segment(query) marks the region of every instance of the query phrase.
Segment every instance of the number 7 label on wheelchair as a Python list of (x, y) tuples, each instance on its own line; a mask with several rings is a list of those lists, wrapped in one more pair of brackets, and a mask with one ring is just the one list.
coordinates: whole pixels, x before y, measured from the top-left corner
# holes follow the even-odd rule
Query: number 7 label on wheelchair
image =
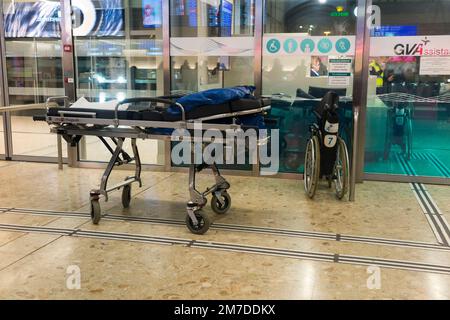
[(331, 148), (335, 147), (337, 140), (337, 136), (335, 135), (326, 135), (324, 139), (324, 144), (327, 148)]
[(337, 140), (337, 136), (339, 129), (339, 123), (331, 123), (327, 121), (326, 120), (324, 127), (324, 131), (331, 134), (329, 134), (325, 135), (324, 140), (324, 146), (328, 148), (334, 148), (336, 145)]

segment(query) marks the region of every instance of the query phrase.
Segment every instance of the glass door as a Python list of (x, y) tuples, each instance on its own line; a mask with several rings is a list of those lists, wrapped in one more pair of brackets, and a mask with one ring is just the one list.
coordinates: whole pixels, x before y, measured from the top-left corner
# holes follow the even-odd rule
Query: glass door
[(170, 0), (171, 46), (171, 91), (195, 92), (215, 88), (228, 87), (238, 85), (254, 85), (254, 79), (254, 0)]
[[(72, 2), (74, 15), (73, 24), (73, 32), (75, 45), (76, 77), (77, 98), (83, 97), (92, 102), (122, 101), (127, 98), (160, 96), (164, 94), (162, 38), (162, 0), (112, 0), (108, 1), (88, 1), (88, 5), (79, 5), (76, 1)], [(96, 137), (85, 137), (80, 143), (79, 156), (80, 160), (97, 161), (108, 161), (110, 156), (109, 152)], [(146, 152), (141, 155), (143, 163), (160, 165), (164, 164), (164, 142), (152, 140), (139, 140), (138, 145)], [(128, 140), (125, 149), (131, 152), (131, 146)]]
[[(62, 72), (61, 55), (60, 27), (59, 22), (60, 18), (59, 1), (41, 1), (21, 2), (6, 0), (3, 4), (5, 45), (6, 49), (6, 71), (8, 79), (8, 99), (9, 105), (18, 105), (44, 103), (49, 96), (64, 95)], [(56, 137), (49, 133), (48, 125), (43, 122), (33, 122), (32, 116), (39, 113), (45, 113), (44, 109), (38, 110), (16, 112), (11, 114), (11, 119), (13, 150), (13, 156), (26, 156), (55, 157), (57, 153), (56, 142)]]
[[(5, 136), (3, 120), (3, 115), (4, 114), (0, 113), (0, 159), (4, 159), (5, 155), (5, 142), (4, 138)], [(1, 112), (1, 108), (0, 110)]]
[[(171, 65), (171, 90), (172, 94), (183, 93), (191, 93), (211, 89), (254, 84), (254, 50), (255, 4), (254, 0), (170, 0), (170, 43)], [(248, 171), (252, 170), (252, 164), (226, 165), (226, 169), (244, 170)]]
[(303, 0), (297, 1), (285, 0), (266, 0), (264, 20), (262, 87), (263, 95), (272, 96), (272, 104), (271, 117), (275, 120), (280, 131), (280, 173), (303, 173), (306, 144), (310, 134), (309, 125), (317, 120), (312, 111), (327, 91), (334, 90), (340, 97), (340, 119), (341, 135), (347, 143), (349, 150), (351, 150), (353, 77), (356, 27), (356, 1), (342, 0), (317, 1)]
[(368, 93), (366, 141), (365, 152), (365, 172), (379, 174), (414, 175), (446, 178), (450, 178), (450, 144), (448, 140), (450, 133), (450, 24), (447, 14), (450, 10), (450, 2), (445, 0), (429, 1), (414, 1), (410, 0), (390, 2), (373, 0), (373, 4), (380, 14), (380, 25), (371, 29), (371, 45), (370, 70)]

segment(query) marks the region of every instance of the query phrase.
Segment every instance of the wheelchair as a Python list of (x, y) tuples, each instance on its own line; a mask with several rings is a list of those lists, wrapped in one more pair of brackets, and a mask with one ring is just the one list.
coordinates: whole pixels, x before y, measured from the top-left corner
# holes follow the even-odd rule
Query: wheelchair
[(349, 183), (349, 158), (347, 146), (344, 140), (339, 136), (339, 117), (338, 113), (339, 103), (339, 97), (335, 92), (331, 91), (327, 93), (313, 112), (317, 118), (317, 122), (310, 125), (310, 132), (311, 136), (307, 143), (305, 156), (304, 185), (306, 194), (312, 199), (315, 195), (320, 180), (326, 177), (330, 189), (334, 181), (336, 197), (341, 200), (347, 194)]
[(384, 160), (388, 160), (392, 145), (396, 145), (400, 146), (407, 160), (410, 160), (412, 155), (413, 134), (412, 121), (412, 108), (408, 103), (394, 102), (388, 107), (387, 116), (386, 135), (384, 155)]

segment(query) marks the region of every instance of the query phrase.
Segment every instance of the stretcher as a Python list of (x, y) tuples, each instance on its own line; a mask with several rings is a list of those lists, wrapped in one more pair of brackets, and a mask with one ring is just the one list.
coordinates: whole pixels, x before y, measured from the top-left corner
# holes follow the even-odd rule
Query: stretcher
[[(270, 99), (247, 96), (218, 104), (211, 103), (203, 105), (197, 103), (194, 107), (180, 103), (179, 101), (190, 101), (179, 96), (135, 98), (127, 99), (120, 102), (98, 103), (91, 103), (82, 98), (70, 106), (66, 97), (52, 97), (47, 100), (48, 107), (46, 115), (33, 117), (35, 121), (46, 121), (51, 127), (51, 132), (60, 135), (72, 146), (76, 147), (83, 136), (97, 136), (112, 155), (102, 176), (99, 188), (90, 191), (91, 216), (93, 224), (98, 224), (102, 216), (99, 200), (103, 196), (107, 202), (110, 191), (122, 189), (122, 204), (124, 208), (129, 207), (131, 199), (131, 187), (134, 182), (142, 187), (141, 174), (142, 166), (136, 141), (138, 139), (146, 139), (171, 140), (172, 131), (178, 129), (184, 129), (191, 132), (201, 124), (202, 130), (214, 129), (219, 131), (246, 129), (246, 125), (240, 119), (256, 116), (260, 116), (270, 109)], [(231, 198), (228, 192), (230, 185), (220, 172), (216, 164), (190, 164), (189, 171), (189, 188), (190, 198), (187, 204), (186, 225), (191, 232), (197, 234), (204, 234), (209, 228), (211, 223), (209, 217), (201, 210), (207, 203), (207, 196), (212, 195), (211, 206), (214, 212), (221, 214), (226, 213), (231, 205)], [(114, 167), (134, 162), (134, 176), (126, 177), (122, 183), (109, 186), (108, 180)], [(207, 168), (211, 168), (215, 181), (214, 185), (203, 192), (198, 191), (195, 184), (196, 174)], [(128, 154), (123, 148), (125, 139), (131, 139), (132, 155)], [(51, 103), (63, 101), (65, 106), (50, 107)], [(188, 139), (192, 143), (196, 142), (193, 135), (189, 135), (181, 139)]]

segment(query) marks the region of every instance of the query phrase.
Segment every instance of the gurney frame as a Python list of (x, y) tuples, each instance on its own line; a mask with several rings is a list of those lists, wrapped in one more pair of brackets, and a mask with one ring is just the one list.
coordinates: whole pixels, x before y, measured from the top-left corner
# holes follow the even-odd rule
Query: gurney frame
[[(142, 188), (141, 174), (142, 166), (137, 145), (137, 139), (172, 140), (170, 136), (150, 134), (145, 128), (181, 129), (194, 130), (201, 124), (202, 130), (213, 129), (221, 131), (243, 129), (240, 125), (236, 124), (236, 117), (255, 114), (264, 113), (271, 106), (261, 107), (255, 109), (216, 115), (192, 120), (186, 120), (186, 113), (183, 106), (168, 99), (154, 98), (135, 98), (125, 100), (117, 104), (114, 119), (101, 119), (95, 117), (95, 113), (65, 110), (58, 111), (60, 116), (46, 116), (45, 121), (50, 125), (54, 126), (50, 131), (63, 137), (71, 146), (76, 147), (83, 136), (97, 136), (112, 155), (102, 176), (99, 189), (90, 190), (90, 210), (92, 222), (97, 225), (102, 218), (102, 214), (99, 200), (103, 197), (108, 202), (110, 192), (122, 189), (122, 204), (125, 209), (130, 206), (132, 184), (137, 183)], [(189, 189), (190, 199), (187, 203), (186, 225), (191, 232), (197, 234), (204, 234), (209, 228), (211, 224), (210, 218), (201, 210), (207, 205), (207, 196), (212, 195), (211, 208), (216, 214), (224, 214), (231, 208), (231, 197), (228, 192), (230, 185), (226, 179), (222, 176), (216, 164), (196, 164), (192, 161), (189, 167)], [(118, 110), (120, 105), (137, 102), (161, 103), (167, 105), (177, 105), (181, 112), (181, 121), (172, 122), (137, 120), (123, 120), (118, 118)], [(109, 178), (115, 166), (134, 163), (134, 176), (126, 177), (123, 182), (108, 187)], [(215, 181), (213, 186), (200, 193), (196, 188), (196, 174), (207, 168), (211, 168)], [(232, 117), (233, 122), (229, 124), (216, 124), (203, 122)], [(131, 139), (131, 143), (133, 155), (131, 156), (124, 150), (123, 145), (126, 139)], [(54, 97), (47, 100), (48, 108), (53, 101), (64, 100), (67, 107), (67, 97)], [(180, 138), (184, 141), (188, 140), (193, 144), (198, 141), (192, 136)], [(109, 138), (113, 143), (112, 148), (105, 138)], [(191, 159), (194, 159), (194, 148), (192, 147)]]

